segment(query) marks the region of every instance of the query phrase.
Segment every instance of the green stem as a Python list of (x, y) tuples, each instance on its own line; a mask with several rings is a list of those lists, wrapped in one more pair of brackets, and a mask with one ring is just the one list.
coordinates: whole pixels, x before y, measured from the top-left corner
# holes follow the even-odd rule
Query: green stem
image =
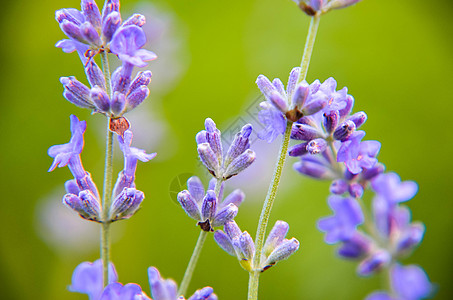
[[(191, 280), (194, 271), (200, 255), (207, 236), (208, 231), (201, 230), (200, 234), (186, 270), (178, 291), (178, 295), (185, 295), (186, 292)], [(218, 199), (223, 180), (222, 178), (217, 178), (214, 191)]]
[[(112, 185), (113, 169), (113, 133), (109, 129), (110, 120), (108, 118), (107, 121), (106, 148), (103, 191), (102, 202), (102, 218), (103, 222), (101, 232), (101, 257), (103, 265), (103, 283), (104, 287), (108, 285), (108, 267), (110, 260), (110, 236), (109, 231), (110, 223), (108, 219), (109, 217), (109, 212), (111, 204)], [(107, 52), (102, 52), (102, 60), (103, 72), (106, 83), (106, 92), (111, 96), (111, 90), (110, 73)]]
[[(258, 300), (259, 276), (261, 271), (260, 266), (261, 255), (264, 244), (264, 239), (273, 203), (275, 199), (283, 168), (286, 159), (292, 125), (288, 120), (287, 125), (280, 149), (279, 156), (275, 167), (274, 172), (264, 204), (261, 213), (255, 240), (255, 255), (253, 261), (253, 272), (252, 270), (249, 275), (248, 300)], [(301, 69), (298, 82), (306, 79), (311, 56), (312, 54), (320, 19), (320, 15), (314, 15), (311, 20), (305, 45), (303, 56), (301, 62)]]
[(260, 264), (262, 250), (264, 243), (265, 234), (271, 211), (277, 192), (288, 150), (292, 123), (288, 122), (286, 128), (282, 141), (277, 163), (275, 167), (273, 177), (271, 181), (267, 195), (263, 205), (258, 225), (255, 243), (256, 248), (253, 263), (253, 271), (250, 272), (249, 285), (249, 290), (248, 299), (257, 299), (259, 282), (259, 275), (261, 271), (259, 268)]
[(203, 247), (205, 241), (207, 236), (208, 231), (200, 230), (200, 233), (195, 247), (184, 275), (184, 276), (178, 291), (178, 295), (183, 295), (186, 293), (194, 271)]
[(299, 81), (305, 80), (308, 70), (316, 37), (317, 32), (318, 30), (320, 19), (320, 15), (316, 15), (311, 18), (311, 20), (307, 37), (306, 39), (304, 51), (301, 62), (300, 66), (301, 70), (300, 72)]

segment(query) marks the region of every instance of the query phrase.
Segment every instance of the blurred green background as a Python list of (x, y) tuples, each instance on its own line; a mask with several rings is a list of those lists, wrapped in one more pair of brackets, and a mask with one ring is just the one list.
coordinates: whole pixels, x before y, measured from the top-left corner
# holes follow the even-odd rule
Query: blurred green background
[[(140, 212), (131, 219), (113, 224), (112, 256), (122, 283), (138, 282), (149, 295), (146, 267), (157, 266), (163, 276), (181, 280), (199, 231), (174, 200), (178, 188), (184, 189), (177, 181), (193, 173), (207, 178), (196, 158), (194, 136), (203, 126), (204, 119), (209, 116), (224, 130), (252, 121), (259, 94), (254, 82), (259, 74), (286, 79), (291, 68), (299, 64), (309, 20), (290, 0), (179, 1), (175, 0), (156, 0), (148, 3), (123, 0), (122, 6), (123, 19), (133, 12), (147, 13), (150, 38), (149, 48), (157, 52), (159, 59), (148, 66), (154, 72), (150, 98), (137, 111), (129, 115), (136, 137), (134, 145), (159, 154), (152, 162), (138, 164), (137, 185), (147, 196)], [(404, 180), (412, 179), (419, 183), (419, 194), (408, 203), (415, 220), (422, 220), (427, 228), (424, 242), (405, 263), (415, 263), (423, 266), (438, 289), (435, 299), (453, 299), (452, 183), (452, 135), (453, 7), (451, 0), (426, 1), (422, 0), (366, 0), (353, 7), (330, 13), (322, 18), (308, 76), (309, 81), (334, 77), (340, 87), (347, 86), (356, 100), (355, 111), (365, 110), (369, 118), (364, 128), (368, 138), (383, 142), (379, 158), (390, 170), (398, 172)], [(1, 154), (0, 282), (2, 299), (86, 299), (85, 295), (67, 292), (73, 270), (81, 261), (95, 261), (98, 257), (98, 227), (80, 219), (62, 206), (63, 184), (71, 175), (66, 168), (47, 173), (52, 160), (45, 154), (49, 146), (67, 142), (69, 138), (69, 114), (88, 121), (83, 162), (101, 187), (103, 171), (104, 118), (78, 108), (63, 99), (59, 76), (75, 75), (83, 81), (83, 70), (76, 54), (65, 54), (53, 44), (64, 37), (54, 18), (54, 11), (64, 7), (80, 7), (79, 1), (17, 1), (2, 3), (0, 23), (2, 32), (0, 88), (1, 106), (0, 128)], [(329, 184), (304, 178), (292, 171), (290, 159), (271, 218), (272, 223), (279, 219), (287, 221), (291, 227), (289, 234), (302, 242), (296, 255), (261, 275), (260, 299), (363, 299), (367, 293), (380, 287), (380, 277), (358, 278), (355, 274), (356, 263), (337, 259), (334, 254), (335, 247), (323, 244), (323, 236), (315, 227), (316, 219), (330, 213), (326, 203)], [(246, 299), (248, 276), (234, 258), (221, 251), (210, 236), (203, 250), (190, 290), (211, 284), (221, 299)], [(277, 150), (275, 146), (256, 141), (252, 146), (259, 154), (256, 165), (226, 188), (244, 187), (247, 197), (236, 219), (242, 229), (254, 233)], [(122, 168), (121, 156), (116, 157), (115, 173)]]

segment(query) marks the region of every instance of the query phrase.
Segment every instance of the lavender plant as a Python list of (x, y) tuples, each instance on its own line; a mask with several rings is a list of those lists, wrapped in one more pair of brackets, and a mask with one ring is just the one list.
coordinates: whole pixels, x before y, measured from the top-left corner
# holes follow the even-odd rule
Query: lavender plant
[[(334, 214), (319, 220), (318, 229), (325, 233), (326, 244), (339, 244), (337, 254), (343, 258), (359, 261), (357, 272), (360, 276), (369, 276), (378, 272), (386, 274), (390, 282), (387, 290), (372, 292), (366, 300), (415, 300), (430, 297), (433, 287), (423, 269), (417, 265), (402, 266), (400, 259), (409, 255), (422, 241), (425, 229), (422, 223), (411, 221), (410, 209), (401, 204), (413, 198), (419, 189), (414, 181), (402, 181), (396, 173), (385, 173), (384, 165), (376, 159), (382, 144), (376, 141), (362, 141), (366, 133), (359, 129), (368, 119), (364, 112), (352, 113), (354, 99), (345, 88), (338, 90), (335, 79), (329, 78), (323, 82), (316, 80), (310, 84), (306, 80), (309, 65), (321, 16), (334, 9), (345, 8), (361, 0), (301, 0), (295, 2), (311, 19), (301, 64), (291, 70), (286, 87), (279, 78), (270, 80), (264, 75), (258, 76), (256, 83), (266, 100), (260, 104), (259, 118), (265, 128), (257, 135), (271, 144), (282, 134), (280, 150), (258, 223), (255, 239), (246, 231), (242, 231), (234, 219), (246, 195), (238, 189), (223, 197), (227, 181), (249, 167), (256, 160), (256, 153), (250, 147), (251, 125), (247, 124), (237, 133), (226, 151), (222, 142), (221, 133), (212, 119), (205, 119), (205, 128), (196, 135), (198, 157), (212, 177), (205, 189), (201, 179), (195, 176), (188, 179), (186, 188), (176, 198), (188, 216), (195, 220), (200, 228), (200, 233), (179, 289), (174, 281), (163, 279), (156, 268), (150, 266), (148, 273), (151, 295), (156, 300), (184, 299), (204, 244), (210, 232), (221, 249), (238, 259), (240, 264), (249, 274), (248, 299), (258, 299), (259, 278), (261, 273), (295, 253), (301, 244), (296, 238), (286, 239), (290, 226), (284, 221), (277, 221), (266, 238), (266, 231), (287, 156), (301, 158), (293, 165), (296, 171), (312, 178), (332, 181), (328, 203)], [(64, 183), (67, 193), (63, 198), (63, 203), (86, 220), (101, 224), (101, 258), (93, 263), (83, 262), (74, 271), (70, 290), (88, 295), (91, 300), (136, 299), (150, 299), (138, 284), (133, 283), (121, 284), (110, 257), (110, 225), (114, 222), (132, 217), (139, 209), (145, 197), (144, 192), (136, 188), (135, 177), (138, 161), (149, 162), (157, 153), (148, 154), (143, 150), (132, 147), (133, 136), (130, 122), (123, 116), (148, 98), (151, 71), (139, 71), (133, 79), (134, 67), (147, 67), (147, 62), (156, 59), (156, 54), (141, 48), (147, 43), (142, 27), (145, 23), (145, 17), (137, 13), (122, 22), (119, 0), (107, 0), (101, 12), (94, 0), (81, 0), (81, 11), (72, 8), (56, 11), (56, 18), (67, 38), (55, 44), (65, 52), (77, 52), (83, 64), (89, 86), (71, 76), (60, 79), (64, 89), (63, 96), (71, 103), (107, 117), (105, 170), (102, 197), (91, 175), (83, 167), (81, 158), (86, 122), (71, 114), (71, 137), (68, 143), (50, 147), (48, 153), (54, 160), (48, 171), (68, 166), (74, 178)], [(114, 135), (124, 156), (124, 166), (114, 185), (112, 168)], [(195, 291), (189, 300), (217, 299), (211, 286)], [(111, 53), (121, 60), (121, 65), (111, 75), (108, 58)], [(364, 199), (365, 193), (373, 194), (371, 204)], [(99, 55), (102, 63), (102, 71), (96, 62)], [(290, 138), (298, 143), (289, 148)]]

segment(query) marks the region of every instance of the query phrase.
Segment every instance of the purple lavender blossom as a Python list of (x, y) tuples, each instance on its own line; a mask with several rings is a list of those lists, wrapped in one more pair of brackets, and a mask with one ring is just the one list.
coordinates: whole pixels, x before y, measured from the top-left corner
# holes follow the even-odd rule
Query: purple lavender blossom
[(205, 121), (205, 126), (206, 130), (202, 130), (196, 135), (197, 149), (199, 157), (202, 162), (213, 176), (219, 179), (226, 180), (238, 174), (250, 166), (254, 161), (256, 157), (255, 152), (249, 149), (250, 145), (249, 139), (252, 132), (252, 126), (248, 124), (242, 127), (241, 131), (237, 133), (225, 156), (222, 148), (221, 137), (221, 132), (217, 129), (216, 125), (212, 119), (208, 118)]
[[(93, 263), (89, 262), (84, 262), (76, 267), (73, 273), (71, 286), (68, 289), (73, 292), (83, 293), (88, 295), (90, 300), (99, 300), (103, 291), (103, 268), (102, 261), (99, 259)], [(108, 282), (111, 283), (117, 282), (118, 278), (114, 265), (111, 262), (109, 265), (109, 277)]]
[(222, 200), (223, 196), (223, 185), (218, 197), (215, 195), (214, 190), (216, 179), (213, 178), (210, 182), (208, 190), (205, 192), (203, 185), (198, 177), (194, 176), (188, 179), (187, 184), (188, 189), (180, 192), (177, 197), (180, 204), (187, 214), (192, 218), (198, 221), (198, 224), (203, 231), (213, 231), (214, 227), (222, 226), (226, 223), (234, 219), (238, 212), (238, 207), (243, 201), (245, 197), (244, 193), (238, 189), (235, 190)]
[(366, 300), (419, 300), (429, 298), (432, 296), (433, 290), (433, 286), (430, 282), (428, 277), (422, 268), (415, 265), (403, 266), (396, 264), (390, 269), (392, 294), (384, 291), (374, 292), (367, 296)]
[(361, 142), (361, 140), (366, 133), (362, 131), (357, 131), (351, 135), (349, 139), (345, 140), (342, 144), (338, 152), (337, 161), (345, 163), (349, 171), (354, 174), (357, 174), (363, 171), (363, 169), (371, 169), (377, 162), (376, 157), (380, 149), (380, 143), (376, 141), (367, 141)]
[(124, 285), (118, 282), (114, 282), (106, 286), (99, 300), (153, 300), (144, 293), (139, 285), (134, 283), (131, 283)]
[(325, 240), (327, 244), (334, 244), (339, 242), (346, 241), (352, 237), (356, 232), (357, 226), (363, 223), (364, 219), (363, 213), (359, 205), (355, 199), (351, 198), (345, 198), (333, 195), (329, 197), (328, 202), (330, 207), (334, 213), (334, 216), (327, 217), (323, 218), (318, 221), (318, 229), (326, 233)]
[(262, 254), (259, 266), (253, 266), (253, 259), (255, 255), (255, 247), (254, 242), (250, 235), (247, 231), (242, 232), (234, 220), (224, 224), (224, 231), (220, 230), (215, 231), (214, 238), (219, 246), (227, 253), (238, 258), (240, 265), (246, 270), (250, 272), (257, 270), (264, 271), (276, 264), (279, 261), (286, 259), (299, 249), (300, 242), (295, 238), (287, 239), (285, 238), (289, 229), (289, 225), (283, 221), (277, 221), (268, 236), (264, 245)]
[(417, 184), (413, 181), (407, 181), (401, 182), (400, 178), (397, 173), (389, 172), (391, 173), (382, 174), (378, 176), (372, 180), (372, 186), (374, 190), (379, 196), (384, 198), (388, 201), (392, 203), (398, 203), (407, 201), (413, 198), (417, 192), (418, 188)]
[[(173, 280), (169, 279), (163, 279), (160, 274), (158, 270), (154, 267), (149, 267), (148, 272), (149, 282), (151, 290), (151, 294), (154, 300), (186, 300), (183, 296), (178, 297), (177, 290), (177, 285)], [(213, 293), (213, 289), (210, 287), (206, 287), (197, 291), (187, 300), (217, 300), (217, 296)]]

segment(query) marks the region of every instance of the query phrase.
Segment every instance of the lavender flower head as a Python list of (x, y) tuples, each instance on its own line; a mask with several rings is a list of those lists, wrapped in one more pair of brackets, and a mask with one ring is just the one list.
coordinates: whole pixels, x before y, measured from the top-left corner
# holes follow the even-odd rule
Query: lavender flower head
[[(151, 293), (154, 300), (186, 300), (183, 296), (178, 297), (177, 290), (177, 285), (173, 280), (169, 279), (163, 279), (157, 269), (151, 266), (148, 270), (149, 283), (151, 288)], [(217, 296), (213, 293), (213, 289), (210, 287), (206, 287), (197, 291), (187, 300), (217, 300)]]
[[(139, 72), (136, 77), (132, 79), (133, 66), (142, 67), (147, 65), (146, 61), (154, 60), (158, 57), (152, 52), (141, 48), (146, 44), (146, 37), (141, 27), (145, 24), (145, 16), (135, 14), (121, 24), (121, 16), (119, 10), (120, 5), (118, 0), (107, 0), (101, 14), (94, 0), (82, 0), (82, 12), (75, 9), (62, 9), (56, 12), (56, 18), (64, 33), (70, 38), (58, 42), (56, 46), (62, 48), (64, 52), (78, 51), (80, 57), (85, 67), (86, 74), (91, 87), (89, 88), (74, 77), (63, 77), (59, 79), (64, 87), (64, 97), (70, 102), (80, 107), (90, 109), (97, 113), (101, 113), (113, 118), (118, 118), (138, 105), (150, 94), (147, 86), (151, 80), (151, 71)], [(106, 79), (102, 71), (92, 57), (100, 52), (115, 53), (123, 63), (111, 76), (112, 89), (111, 93), (106, 86)]]
[(216, 125), (212, 119), (208, 118), (205, 121), (205, 130), (200, 131), (196, 136), (197, 148), (200, 159), (212, 175), (219, 179), (226, 180), (238, 174), (250, 166), (254, 161), (256, 157), (255, 152), (249, 148), (250, 144), (249, 138), (252, 132), (252, 126), (248, 124), (242, 127), (241, 131), (237, 133), (225, 156), (222, 147), (221, 136), (221, 132), (217, 129)]
[(310, 16), (318, 15), (326, 13), (333, 9), (339, 9), (347, 7), (361, 1), (362, 0), (293, 0), (300, 8), (303, 11)]
[(214, 227), (222, 226), (226, 223), (234, 219), (238, 212), (238, 207), (243, 201), (245, 197), (244, 193), (238, 189), (235, 190), (223, 199), (223, 185), (222, 183), (218, 197), (216, 195), (214, 191), (216, 182), (217, 181), (214, 177), (210, 182), (206, 194), (201, 180), (198, 177), (194, 176), (187, 180), (187, 189), (180, 192), (177, 197), (180, 204), (187, 214), (190, 217), (198, 221), (197, 226), (198, 224), (203, 231), (213, 231)]
[(253, 264), (255, 253), (255, 245), (253, 239), (247, 231), (242, 232), (238, 226), (233, 220), (224, 225), (224, 231), (218, 230), (214, 233), (214, 238), (219, 246), (227, 253), (238, 258), (240, 265), (246, 270), (250, 272), (257, 270), (262, 272), (273, 266), (279, 261), (286, 259), (299, 249), (300, 242), (295, 238), (287, 239), (285, 238), (289, 229), (289, 225), (283, 221), (277, 221), (268, 236), (264, 245), (261, 255), (259, 266), (254, 266)]

